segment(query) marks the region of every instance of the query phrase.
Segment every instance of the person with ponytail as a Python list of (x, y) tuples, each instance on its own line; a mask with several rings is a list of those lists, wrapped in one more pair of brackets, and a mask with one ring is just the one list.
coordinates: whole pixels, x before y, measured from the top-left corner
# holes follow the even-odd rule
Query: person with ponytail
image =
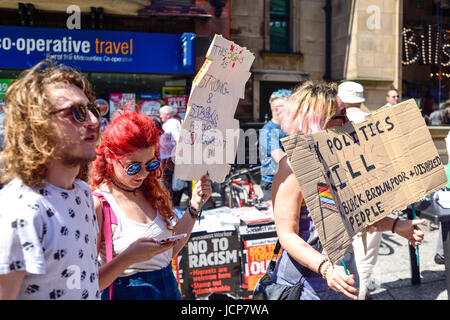
[[(175, 214), (169, 192), (164, 186), (162, 179), (163, 172), (157, 154), (159, 139), (162, 133), (150, 117), (136, 112), (124, 112), (116, 117), (106, 128), (96, 149), (97, 157), (90, 169), (89, 175), (91, 188), (94, 192), (94, 204), (100, 230), (98, 240), (99, 258), (101, 265), (99, 269), (99, 286), (102, 291), (102, 299), (141, 299), (145, 300), (158, 299), (182, 299), (177, 282), (173, 274), (171, 262), (188, 240), (199, 212), (202, 198), (204, 203), (210, 196), (212, 191), (208, 175), (204, 176), (195, 186), (185, 214), (180, 218)], [(174, 241), (162, 241), (173, 235), (187, 233), (185, 238)]]

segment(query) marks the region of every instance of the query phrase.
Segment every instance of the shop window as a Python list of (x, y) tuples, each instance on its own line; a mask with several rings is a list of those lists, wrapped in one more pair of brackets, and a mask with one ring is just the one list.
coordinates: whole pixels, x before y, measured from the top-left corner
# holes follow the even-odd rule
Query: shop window
[(290, 12), (289, 8), (290, 0), (270, 0), (270, 19), (269, 23), (270, 33), (270, 51), (280, 53), (288, 53), (290, 46)]
[(260, 81), (260, 117), (259, 121), (264, 122), (270, 120), (272, 117), (269, 101), (271, 94), (275, 91), (282, 89), (288, 89), (292, 90), (299, 84), (296, 82), (285, 82), (273, 81), (275, 82), (267, 81)]
[(404, 1), (404, 7), (402, 41), (402, 80), (402, 100), (414, 98), (421, 109), (422, 114), (429, 125), (450, 125), (450, 9), (447, 1), (422, 1), (418, 7), (416, 1)]

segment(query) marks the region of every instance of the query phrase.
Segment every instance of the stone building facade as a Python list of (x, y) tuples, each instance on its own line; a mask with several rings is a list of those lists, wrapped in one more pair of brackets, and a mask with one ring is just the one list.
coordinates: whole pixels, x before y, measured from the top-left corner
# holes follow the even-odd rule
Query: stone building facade
[(241, 117), (257, 122), (264, 120), (266, 114), (271, 113), (266, 100), (272, 91), (279, 87), (294, 87), (306, 79), (323, 79), (331, 81), (354, 80), (365, 86), (366, 105), (371, 111), (385, 104), (384, 97), (387, 90), (392, 87), (399, 88), (401, 81), (401, 65), (400, 44), (402, 0), (376, 0), (336, 0), (332, 1), (322, 0), (295, 0), (287, 1), (289, 8), (289, 51), (282, 53), (272, 52), (270, 46), (271, 0), (240, 0), (231, 2), (231, 27), (230, 35), (232, 40), (250, 49), (257, 56), (251, 70), (253, 75), (249, 84), (252, 92), (251, 103), (244, 101), (239, 111)]

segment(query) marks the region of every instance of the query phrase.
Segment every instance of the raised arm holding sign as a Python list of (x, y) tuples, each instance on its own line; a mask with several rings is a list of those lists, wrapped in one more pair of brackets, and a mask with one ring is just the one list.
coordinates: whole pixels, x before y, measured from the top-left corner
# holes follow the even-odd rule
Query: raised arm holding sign
[[(282, 159), (273, 183), (274, 216), (279, 239), (285, 251), (275, 270), (277, 282), (294, 284), (307, 268), (313, 271), (313, 275), (306, 278), (305, 288), (300, 299), (328, 299), (357, 298), (358, 277), (350, 242), (354, 234), (372, 224), (378, 231), (387, 231), (395, 227), (394, 231), (415, 244), (420, 244), (424, 234), (420, 229), (414, 230), (414, 226), (424, 221), (399, 221), (386, 217), (390, 212), (413, 201), (427, 192), (441, 186), (440, 162), (431, 153), (425, 154), (418, 149), (424, 144), (430, 150), (429, 139), (421, 129), (424, 120), (420, 122), (414, 117), (405, 117), (413, 108), (394, 109), (392, 114), (385, 110), (370, 116), (368, 120), (360, 124), (349, 123), (343, 103), (337, 96), (336, 85), (308, 81), (296, 90), (290, 99), (281, 121), (282, 130), (292, 135), (282, 140), (288, 156)], [(418, 131), (417, 144), (410, 139), (405, 143), (403, 136)], [(320, 240), (326, 256), (311, 247)], [(341, 264), (341, 258), (346, 263), (349, 275)], [(415, 167), (418, 171), (413, 178), (409, 176)], [(408, 156), (419, 153), (415, 159)], [(320, 279), (318, 272), (324, 279)]]
[(195, 77), (188, 102), (188, 109), (182, 127), (176, 149), (175, 171), (174, 176), (184, 180), (197, 180), (208, 172), (212, 180), (218, 182), (223, 182), (230, 168), (228, 163), (233, 163), (236, 155), (239, 135), (239, 121), (233, 118), (239, 99), (244, 97), (245, 84), (250, 76), (249, 70), (255, 57), (251, 52), (226, 39), (219, 35), (215, 35), (206, 56), (205, 63)]

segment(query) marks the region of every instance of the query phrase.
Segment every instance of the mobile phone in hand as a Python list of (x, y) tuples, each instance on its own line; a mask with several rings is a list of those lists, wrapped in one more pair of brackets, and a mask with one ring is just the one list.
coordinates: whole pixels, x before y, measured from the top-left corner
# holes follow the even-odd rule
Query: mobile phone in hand
[(181, 234), (180, 234), (169, 236), (168, 238), (161, 240), (158, 241), (158, 244), (163, 244), (169, 241), (177, 240), (178, 239), (184, 238), (188, 235), (185, 233)]

